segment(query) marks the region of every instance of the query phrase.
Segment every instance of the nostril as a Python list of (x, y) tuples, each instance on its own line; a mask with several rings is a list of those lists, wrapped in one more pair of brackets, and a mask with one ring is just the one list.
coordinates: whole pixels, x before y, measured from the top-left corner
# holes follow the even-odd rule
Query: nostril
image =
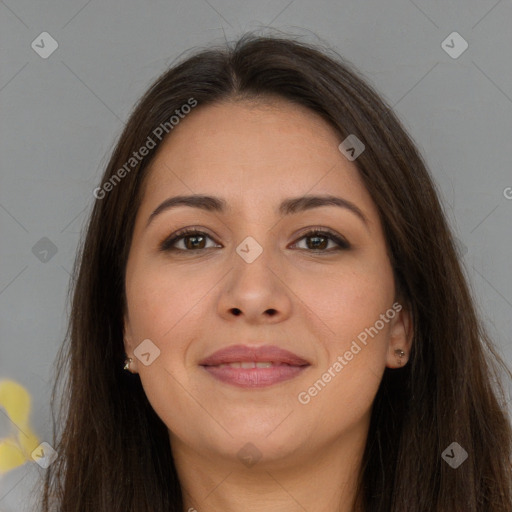
[[(267, 314), (270, 316), (274, 316), (277, 314), (277, 310), (273, 309), (270, 309), (266, 310), (266, 314)], [(232, 313), (237, 316), (238, 316), (241, 314), (241, 310), (238, 308), (232, 308)]]

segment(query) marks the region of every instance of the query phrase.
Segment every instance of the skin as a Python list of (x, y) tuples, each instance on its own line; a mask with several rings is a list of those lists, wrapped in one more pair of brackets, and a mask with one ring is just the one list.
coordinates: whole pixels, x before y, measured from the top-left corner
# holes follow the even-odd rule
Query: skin
[[(299, 403), (297, 394), (308, 390), (366, 328), (370, 327), (396, 302), (395, 285), (378, 212), (355, 167), (338, 149), (341, 139), (325, 121), (307, 109), (282, 100), (269, 99), (264, 102), (234, 101), (198, 107), (172, 130), (153, 160), (137, 216), (126, 271), (125, 349), (132, 362), (129, 370), (138, 374), (151, 405), (169, 429), (170, 442), (185, 499), (185, 510), (212, 511), (352, 511), (357, 476), (367, 437), (371, 407), (385, 369), (400, 367), (395, 348), (405, 351), (404, 365), (411, 348), (412, 319), (404, 306), (307, 405)], [(293, 379), (261, 389), (242, 389), (216, 380), (197, 363), (220, 348), (239, 343), (253, 346), (276, 345), (291, 351), (310, 362), (309, 368)], [(329, 194), (345, 198), (361, 208), (367, 223), (347, 209), (325, 206), (282, 217), (275, 212), (282, 199), (308, 194)], [(172, 196), (195, 193), (223, 197), (232, 210), (222, 214), (184, 206), (161, 212), (146, 226), (149, 216), (161, 202)], [(176, 241), (175, 246), (184, 252), (160, 252), (159, 243), (185, 226), (194, 226), (211, 238)], [(303, 236), (312, 227), (329, 228), (347, 239), (352, 247), (335, 251), (336, 242), (321, 238), (319, 252), (312, 239)], [(248, 236), (252, 236), (264, 250), (251, 264), (240, 257), (235, 248)], [(148, 367), (136, 358), (133, 350), (147, 338), (161, 351)], [(236, 454), (246, 443), (252, 443), (262, 458), (249, 468)]]

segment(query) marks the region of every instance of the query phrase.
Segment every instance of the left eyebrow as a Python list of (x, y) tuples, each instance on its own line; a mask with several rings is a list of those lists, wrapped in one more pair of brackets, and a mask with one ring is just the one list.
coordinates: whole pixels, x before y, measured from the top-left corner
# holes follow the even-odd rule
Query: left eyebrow
[[(327, 206), (334, 206), (344, 208), (355, 214), (368, 228), (368, 220), (360, 208), (350, 201), (343, 198), (331, 195), (308, 195), (292, 198), (288, 198), (282, 201), (278, 209), (278, 213), (282, 216), (290, 215), (315, 208)], [(186, 196), (177, 196), (166, 199), (150, 214), (146, 226), (147, 227), (156, 216), (164, 211), (180, 206), (185, 206), (202, 209), (206, 211), (224, 213), (228, 211), (228, 206), (227, 201), (221, 198), (212, 196), (195, 194)]]
[(353, 213), (368, 226), (368, 220), (360, 208), (350, 201), (343, 198), (331, 195), (308, 195), (299, 197), (286, 199), (280, 204), (279, 212), (282, 216), (289, 215), (315, 208), (327, 206), (334, 206), (346, 209)]

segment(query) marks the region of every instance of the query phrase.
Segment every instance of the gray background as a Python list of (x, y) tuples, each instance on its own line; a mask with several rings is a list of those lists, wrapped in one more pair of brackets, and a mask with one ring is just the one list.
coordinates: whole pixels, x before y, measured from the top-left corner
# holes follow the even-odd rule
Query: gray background
[[(448, 1), (406, 0), (368, 1), (299, 0), (236, 2), (231, 0), (133, 1), (64, 0), (47, 2), (0, 0), (1, 67), (0, 71), (1, 155), (0, 220), (2, 235), (0, 281), (0, 378), (14, 379), (29, 390), (33, 399), (31, 425), (41, 440), (50, 440), (49, 400), (53, 362), (66, 327), (68, 280), (80, 234), (94, 200), (92, 190), (97, 184), (111, 149), (137, 99), (162, 71), (187, 49), (231, 39), (248, 30), (270, 27), (303, 37), (305, 41), (326, 42), (355, 64), (394, 108), (419, 146), (437, 182), (449, 221), (457, 235), (467, 275), (490, 332), (507, 362), (512, 365), (512, 294), (511, 251), (512, 181), (511, 149), (512, 121), (512, 0), (468, 0)], [(31, 461), (0, 479), (0, 512), (32, 510), (27, 496), (36, 476), (44, 470)], [(58, 42), (58, 49), (45, 60), (30, 45), (45, 30)], [(440, 45), (455, 30), (470, 44), (467, 50), (454, 59)], [(0, 438), (17, 430), (0, 407)], [(58, 252), (45, 254), (32, 247), (46, 236)], [(447, 41), (457, 51), (460, 43)]]

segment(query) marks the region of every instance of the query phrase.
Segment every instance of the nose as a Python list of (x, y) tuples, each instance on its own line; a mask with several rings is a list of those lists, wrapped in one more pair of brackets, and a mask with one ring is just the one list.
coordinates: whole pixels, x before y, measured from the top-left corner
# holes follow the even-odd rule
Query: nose
[(252, 261), (244, 258), (235, 252), (232, 259), (233, 263), (232, 269), (225, 278), (218, 301), (218, 312), (223, 318), (232, 321), (235, 316), (251, 324), (280, 322), (289, 317), (292, 307), (292, 293), (286, 282), (287, 277), (284, 266), (279, 264), (277, 252), (265, 247), (260, 255)]

